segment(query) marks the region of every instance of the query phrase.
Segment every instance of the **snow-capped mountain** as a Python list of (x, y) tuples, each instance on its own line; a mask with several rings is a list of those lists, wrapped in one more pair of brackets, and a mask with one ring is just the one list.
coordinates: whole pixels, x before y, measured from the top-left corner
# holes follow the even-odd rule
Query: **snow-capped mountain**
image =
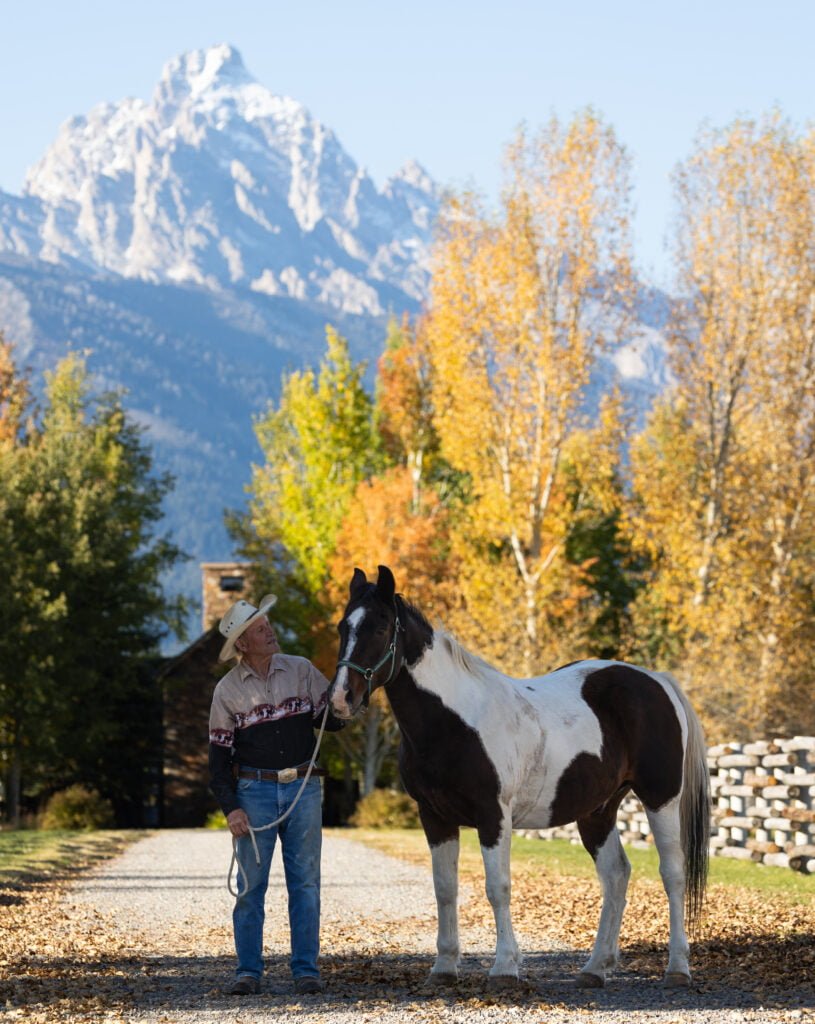
[(150, 102), (138, 98), (103, 104), (65, 123), (53, 145), (28, 174), (22, 198), (3, 197), (0, 248), (28, 257), (110, 271), (131, 279), (234, 288), (316, 302), (343, 312), (379, 316), (390, 308), (420, 302), (427, 284), (427, 251), (440, 190), (418, 164), (410, 162), (380, 189), (345, 151), (334, 134), (295, 100), (275, 95), (248, 73), (237, 50), (224, 45), (188, 53), (167, 62)]

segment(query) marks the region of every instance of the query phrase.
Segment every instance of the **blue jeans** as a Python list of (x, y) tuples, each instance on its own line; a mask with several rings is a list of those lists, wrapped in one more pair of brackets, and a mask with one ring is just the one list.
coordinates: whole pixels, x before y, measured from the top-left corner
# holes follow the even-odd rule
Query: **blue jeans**
[[(262, 951), (265, 896), (276, 839), (280, 836), (288, 897), (288, 905), (291, 939), (291, 969), (293, 977), (320, 977), (317, 962), (319, 950), (321, 829), (322, 825), (320, 782), (317, 778), (309, 780), (291, 815), (278, 826), (255, 834), (261, 863), (257, 865), (250, 835), (239, 838), (237, 854), (248, 880), (248, 886), (244, 886), (242, 874), (238, 872), (238, 895), (233, 912), (233, 927), (238, 964), (236, 975), (260, 978), (263, 971)], [(239, 779), (237, 785), (237, 800), (255, 828), (275, 820), (291, 806), (302, 784), (301, 779), (288, 783)]]

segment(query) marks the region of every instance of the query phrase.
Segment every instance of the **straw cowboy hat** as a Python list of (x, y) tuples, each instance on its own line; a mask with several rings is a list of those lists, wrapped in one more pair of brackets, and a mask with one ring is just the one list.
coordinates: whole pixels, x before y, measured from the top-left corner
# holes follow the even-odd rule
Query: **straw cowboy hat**
[(250, 625), (276, 603), (277, 597), (273, 594), (268, 594), (262, 598), (258, 608), (244, 600), (239, 600), (232, 605), (222, 618), (219, 625), (219, 631), (226, 639), (219, 656), (220, 661), (226, 661), (235, 655), (234, 643)]

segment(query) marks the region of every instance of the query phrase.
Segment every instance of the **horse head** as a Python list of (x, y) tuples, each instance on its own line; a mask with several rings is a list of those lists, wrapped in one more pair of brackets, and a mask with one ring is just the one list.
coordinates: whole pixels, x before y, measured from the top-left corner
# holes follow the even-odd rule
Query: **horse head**
[(401, 636), (405, 626), (398, 615), (394, 576), (388, 567), (379, 565), (377, 582), (369, 581), (364, 571), (356, 567), (350, 585), (350, 597), (339, 625), (340, 646), (336, 672), (329, 690), (328, 699), (334, 716), (343, 719), (351, 718), (362, 706), (367, 706), (371, 693), (397, 676), (402, 664), (400, 653), (402, 649)]

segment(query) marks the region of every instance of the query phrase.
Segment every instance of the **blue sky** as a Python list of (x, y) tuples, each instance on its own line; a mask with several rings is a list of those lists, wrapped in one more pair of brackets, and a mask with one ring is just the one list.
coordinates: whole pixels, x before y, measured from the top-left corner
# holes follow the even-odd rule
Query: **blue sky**
[(777, 105), (801, 128), (815, 115), (815, 3), (753, 0), (571, 2), (540, 0), (418, 0), (396, 3), (385, 0), (245, 0), (234, 3), (182, 0), (75, 0), (71, 3), (5, 0), (0, 11), (4, 55), (0, 65), (0, 189), (19, 194), (27, 167), (42, 154), (65, 119), (104, 100), (149, 96), (165, 61), (183, 51), (226, 41), (237, 46), (255, 77), (275, 92), (295, 97), (335, 132), (350, 155), (380, 183), (413, 156), (446, 186), (474, 185), (494, 197), (500, 186), (502, 150), (521, 121), (537, 127), (553, 112), (565, 119), (590, 102), (611, 122), (632, 156), (637, 209), (636, 246), (641, 270), (656, 283), (670, 287), (671, 273), (664, 246), (672, 218), (671, 169), (688, 153), (701, 123), (725, 124), (738, 114), (758, 115)]

